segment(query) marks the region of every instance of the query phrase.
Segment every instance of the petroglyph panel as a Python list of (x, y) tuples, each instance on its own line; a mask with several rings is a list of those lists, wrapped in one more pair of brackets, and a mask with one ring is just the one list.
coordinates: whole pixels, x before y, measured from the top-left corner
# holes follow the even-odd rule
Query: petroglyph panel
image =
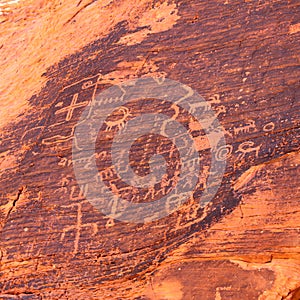
[[(14, 89), (26, 90), (41, 83), (33, 80), (39, 76), (46, 85), (29, 99), (20, 99), (20, 107), (27, 101), (26, 111), (0, 132), (0, 213), (1, 222), (0, 255), (1, 265), (0, 296), (9, 294), (11, 298), (41, 297), (47, 299), (75, 298), (106, 299), (156, 299), (163, 290), (171, 298), (174, 287), (182, 297), (205, 296), (238, 299), (257, 297), (292, 297), (298, 289), (299, 231), (299, 157), (300, 124), (299, 115), (299, 36), (296, 29), (291, 35), (290, 28), (297, 28), (299, 6), (295, 1), (255, 2), (178, 1), (172, 4), (148, 3), (129, 20), (143, 19), (142, 24), (110, 19), (110, 13), (96, 28), (114, 24), (103, 36), (97, 35), (97, 40), (44, 71), (44, 57), (36, 57), (27, 64), (31, 66), (22, 76), (23, 68), (13, 73), (14, 68), (4, 69), (13, 79), (5, 93), (12, 96), (18, 94)], [(185, 92), (176, 91), (177, 103), (169, 103), (171, 99), (153, 98), (143, 105), (142, 98), (121, 102), (122, 90), (119, 95), (97, 98), (102, 92), (118, 84), (137, 78), (158, 77), (162, 74), (166, 77), (156, 78), (156, 85), (162, 87), (170, 79), (185, 84)], [(161, 219), (156, 210), (145, 218), (145, 223), (137, 224), (114, 218), (99, 211), (87, 198), (94, 185), (103, 183), (97, 194), (109, 193), (108, 208), (118, 216), (121, 198), (131, 204), (151, 203), (166, 195), (171, 195), (161, 207), (168, 214)], [(106, 114), (101, 128), (87, 128), (86, 132), (96, 138), (96, 142), (88, 144), (86, 157), (73, 160), (72, 150), (79, 152), (84, 149), (80, 139), (76, 137), (76, 129), (83, 113), (90, 106)], [(85, 8), (98, 20), (94, 8), (99, 2), (70, 4), (67, 0), (71, 21), (65, 25), (68, 32), (81, 20), (88, 23), (90, 19), (81, 17)], [(142, 130), (157, 125), (161, 120), (160, 137), (153, 133), (136, 136), (128, 150), (118, 135), (133, 127)], [(213, 198), (205, 195), (205, 189), (210, 193), (208, 178), (217, 179), (220, 169), (212, 168), (211, 159), (227, 164), (221, 184)], [(192, 278), (203, 278), (203, 266), (209, 280), (197, 282), (180, 278), (180, 271), (190, 274), (196, 261), (199, 266)], [(210, 132), (226, 136), (224, 145), (211, 145), (203, 126)], [(172, 265), (176, 262), (180, 264), (168, 276), (168, 280), (155, 280), (158, 271)], [(51, 14), (50, 23), (56, 24), (55, 18), (61, 17), (59, 5), (40, 5)], [(52, 54), (66, 48), (66, 44), (58, 44), (49, 30), (46, 39), (50, 41)], [(25, 53), (45, 54), (47, 47), (33, 48), (36, 38), (29, 40)], [(3, 21), (12, 36), (26, 39), (25, 31)], [(127, 10), (117, 2), (105, 1), (106, 7), (118, 15)], [(208, 112), (210, 106), (214, 115), (198, 122), (187, 113)], [(85, 181), (79, 183), (74, 172), (74, 165), (81, 165)], [(183, 105), (197, 92), (207, 101)], [(160, 32), (161, 24), (176, 17), (176, 25)], [(116, 174), (136, 174), (130, 179), (120, 181)], [(261, 288), (249, 291), (240, 280)], [(172, 132), (178, 138), (177, 146), (167, 138)], [(11, 104), (3, 97), (3, 115)], [(194, 191), (183, 203), (183, 190)], [(147, 110), (156, 114), (151, 120), (143, 116)], [(223, 277), (233, 272), (238, 275), (223, 282)], [(159, 179), (148, 177), (153, 171), (162, 175)], [(11, 50), (11, 54), (20, 66), (24, 64)], [(112, 111), (104, 111), (114, 103), (120, 104)], [(124, 37), (140, 37), (126, 44)], [(183, 173), (182, 169), (190, 170), (199, 167), (198, 172)], [(76, 36), (85, 37), (78, 24)], [(175, 9), (161, 14), (160, 10), (171, 7)], [(25, 22), (32, 22), (30, 9)], [(181, 179), (184, 183), (181, 189), (175, 189)], [(190, 147), (186, 134), (193, 142), (194, 148)], [(98, 172), (89, 177), (95, 165)], [(22, 17), (16, 26), (24, 26)], [(153, 277), (153, 289), (147, 290)], [(222, 131), (216, 126), (215, 119), (220, 123)], [(191, 265), (184, 269), (186, 259)], [(131, 213), (138, 216), (142, 209)], [(40, 26), (40, 18), (33, 26)], [(16, 80), (26, 75), (27, 80)], [(13, 20), (20, 19), (12, 13)], [(66, 40), (61, 30), (58, 34)], [(238, 265), (229, 260), (239, 260)], [(10, 45), (8, 38), (4, 48)]]

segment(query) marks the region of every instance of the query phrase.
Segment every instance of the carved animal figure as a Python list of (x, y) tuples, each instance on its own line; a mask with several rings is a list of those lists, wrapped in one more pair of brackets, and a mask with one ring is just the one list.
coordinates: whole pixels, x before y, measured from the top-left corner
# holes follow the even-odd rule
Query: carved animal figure
[(214, 94), (213, 96), (209, 98), (210, 103), (213, 104), (217, 104), (221, 103), (220, 99), (220, 95), (218, 94)]
[(245, 126), (234, 128), (234, 134), (236, 135), (240, 133), (249, 133), (252, 128), (255, 132), (256, 131), (256, 127), (255, 122), (254, 120), (249, 120), (249, 122), (247, 122)]
[(124, 128), (126, 121), (125, 121), (128, 116), (131, 116), (129, 109), (126, 107), (121, 107), (120, 106), (119, 111), (122, 115), (121, 118), (115, 121), (105, 121), (105, 122), (107, 126), (106, 131), (108, 131), (112, 129), (112, 128), (116, 126), (119, 130), (123, 128)]
[(220, 105), (222, 106), (218, 106), (216, 109), (217, 116), (218, 116), (222, 113), (226, 114), (224, 113), (226, 113), (226, 109), (224, 105)]
[(238, 146), (238, 151), (237, 149), (236, 153), (240, 152), (239, 156), (238, 157), (239, 160), (243, 159), (247, 153), (255, 152), (257, 158), (258, 156), (258, 154), (261, 147), (261, 145), (259, 145), (255, 147), (252, 146), (254, 146), (254, 142), (252, 141), (246, 141), (248, 142), (244, 142)]

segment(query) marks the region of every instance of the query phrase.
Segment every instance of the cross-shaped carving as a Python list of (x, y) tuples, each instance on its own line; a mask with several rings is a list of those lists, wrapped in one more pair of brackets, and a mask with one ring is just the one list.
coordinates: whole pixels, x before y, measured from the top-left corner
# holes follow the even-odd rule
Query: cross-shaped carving
[(70, 121), (72, 117), (74, 110), (77, 108), (83, 107), (87, 105), (88, 103), (88, 101), (80, 102), (82, 103), (77, 103), (78, 97), (78, 93), (75, 93), (73, 96), (72, 100), (70, 105), (59, 110), (55, 112), (55, 114), (64, 113), (62, 112), (67, 112), (66, 119), (66, 121)]

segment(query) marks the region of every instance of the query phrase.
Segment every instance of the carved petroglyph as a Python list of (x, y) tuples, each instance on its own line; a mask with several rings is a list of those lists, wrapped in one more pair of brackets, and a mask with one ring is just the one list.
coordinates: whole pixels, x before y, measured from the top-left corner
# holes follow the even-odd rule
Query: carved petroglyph
[(113, 175), (114, 174), (114, 170), (113, 167), (108, 167), (110, 168), (107, 168), (99, 172), (99, 173), (101, 180), (106, 180), (110, 179)]
[(63, 231), (60, 238), (61, 243), (65, 238), (66, 234), (71, 231), (75, 231), (73, 254), (74, 255), (78, 253), (80, 238), (81, 234), (81, 230), (86, 227), (90, 227), (92, 230), (92, 234), (95, 235), (98, 233), (98, 227), (97, 223), (87, 223), (83, 224), (82, 221), (82, 203), (75, 203), (77, 204), (73, 204), (66, 206), (61, 206), (64, 208), (70, 208), (77, 207), (77, 221), (75, 225), (66, 226), (63, 230)]
[(76, 159), (73, 159), (73, 164), (77, 163), (81, 165), (84, 164), (83, 167), (83, 169), (91, 169), (92, 161), (93, 160), (95, 159), (96, 155), (94, 154), (89, 157), (84, 157)]
[(70, 183), (70, 179), (65, 177), (63, 177), (60, 181), (60, 188), (56, 189), (59, 191), (61, 191), (66, 194), (68, 193), (68, 187)]
[(209, 102), (212, 104), (219, 104), (221, 103), (220, 99), (220, 95), (218, 94), (214, 94), (213, 96), (209, 97)]
[(174, 210), (174, 206), (176, 208), (178, 205), (178, 203), (181, 203), (182, 199), (182, 195), (180, 194), (174, 194), (176, 195), (172, 195), (169, 197), (168, 198), (165, 204), (165, 208), (168, 213), (170, 213)]
[(216, 115), (217, 117), (222, 113), (226, 114), (226, 107), (223, 105), (216, 107)]
[(248, 154), (252, 152), (255, 152), (255, 156), (258, 157), (259, 151), (261, 147), (261, 144), (257, 146), (253, 147), (254, 146), (254, 142), (252, 141), (247, 141), (245, 142), (244, 142), (238, 146), (238, 150), (235, 151), (235, 153), (239, 153), (238, 158), (236, 159), (240, 160), (244, 158), (246, 154)]
[(64, 105), (63, 101), (58, 102), (56, 105), (55, 103), (55, 107), (62, 107)]
[(58, 163), (58, 165), (64, 167), (68, 167), (72, 165), (72, 160), (68, 159), (65, 157), (63, 157), (63, 159), (62, 157)]
[(108, 219), (105, 226), (106, 228), (107, 229), (113, 227), (115, 224), (115, 220), (112, 218), (108, 218)]
[(46, 138), (42, 140), (42, 144), (48, 145), (52, 145), (69, 141), (73, 138), (73, 130), (71, 134), (66, 136), (58, 135), (53, 136), (49, 138)]
[(217, 161), (224, 161), (231, 157), (233, 149), (233, 146), (231, 145), (226, 145), (217, 149), (215, 153), (216, 153), (215, 156)]
[(207, 187), (207, 181), (210, 171), (209, 173), (210, 167), (211, 166), (203, 166), (203, 170), (200, 175), (199, 178), (199, 184), (201, 184), (205, 190)]
[(87, 194), (88, 190), (88, 185), (87, 183), (80, 187), (79, 189), (78, 186), (72, 186), (71, 189), (70, 198), (68, 198), (72, 201), (75, 201), (84, 200)]
[(42, 145), (43, 144), (51, 146), (54, 145), (71, 141), (73, 139), (74, 144), (78, 150), (82, 150), (81, 149), (78, 145), (78, 141), (77, 140), (75, 135), (74, 137), (75, 126), (76, 125), (74, 125), (71, 130), (71, 133), (68, 135), (56, 135), (48, 138), (44, 138), (42, 141)]
[(275, 129), (275, 125), (274, 122), (270, 122), (266, 124), (263, 126), (263, 131), (265, 132), (269, 132), (274, 130)]
[(120, 106), (119, 111), (121, 114), (121, 118), (115, 121), (105, 121), (105, 123), (107, 126), (106, 132), (112, 129), (113, 127), (117, 127), (119, 130), (125, 127), (126, 119), (130, 116), (131, 116), (130, 110), (126, 107), (121, 107)]
[(24, 134), (22, 135), (21, 140), (22, 142), (26, 140), (28, 143), (28, 139), (30, 142), (31, 138), (33, 141), (36, 141), (37, 137), (38, 136), (40, 135), (43, 130), (44, 130), (45, 126), (39, 126), (26, 130)]
[[(74, 115), (74, 111), (85, 106), (89, 103), (93, 105), (111, 104), (121, 101), (126, 94), (126, 85), (119, 87), (122, 92), (122, 96), (102, 97), (95, 97), (96, 89), (98, 84), (103, 83), (103, 76), (98, 74), (80, 81), (80, 87), (82, 91), (93, 88), (93, 93), (90, 101), (79, 101), (79, 91), (73, 94), (71, 102), (69, 106), (57, 105), (58, 109), (55, 114), (59, 114), (66, 113), (65, 121), (70, 121)], [(173, 115), (168, 119), (163, 121), (160, 132), (161, 135), (169, 136), (171, 132), (167, 132), (171, 127), (173, 121), (178, 121), (182, 108), (180, 104), (187, 100), (189, 111), (191, 115), (200, 109), (201, 112), (210, 110), (210, 104), (216, 105), (214, 108), (216, 117), (222, 114), (226, 114), (226, 109), (225, 105), (221, 105), (220, 94), (215, 94), (209, 98), (209, 104), (204, 101), (194, 102), (189, 102), (188, 99), (194, 96), (194, 91), (189, 87), (183, 86), (185, 94), (168, 108), (174, 111)], [(131, 109), (126, 106), (120, 106), (116, 111), (103, 122), (106, 126), (105, 131), (110, 131), (114, 129), (120, 130), (124, 128), (127, 121), (132, 115)], [(148, 199), (155, 199), (159, 193), (167, 195), (177, 183), (177, 179), (167, 177), (163, 176), (161, 183), (162, 191), (157, 191), (152, 184), (149, 186), (145, 196)], [(232, 132), (225, 129), (225, 134), (230, 137), (244, 133), (254, 132), (257, 131), (255, 121), (251, 119), (242, 126), (233, 128)], [(244, 158), (246, 154), (253, 152), (258, 156), (260, 146), (254, 147), (254, 142), (245, 142), (238, 146), (236, 153), (238, 153), (238, 159)], [(83, 160), (75, 160), (74, 163), (84, 164), (84, 169), (89, 169), (93, 158), (101, 161), (105, 161), (111, 153), (103, 150), (90, 157)], [(224, 161), (231, 157), (233, 150), (233, 145), (226, 145), (214, 150), (216, 161)], [(95, 179), (97, 182), (105, 180), (110, 181), (116, 175), (113, 167), (108, 167), (98, 172)], [(43, 144), (53, 144), (68, 141), (73, 138), (74, 128), (72, 128), (70, 136), (57, 135), (43, 140)], [(70, 200), (75, 201), (84, 199), (88, 186), (85, 186), (83, 190), (77, 191), (73, 186), (71, 189)], [(199, 184), (205, 190), (210, 167), (205, 165), (199, 175)], [(188, 132), (192, 135), (199, 131), (203, 134), (203, 129), (201, 125), (190, 118), (188, 124), (189, 128)], [(200, 162), (199, 158), (187, 161), (184, 165), (184, 167), (193, 169)], [(66, 158), (62, 158), (58, 164), (63, 167), (71, 166), (72, 162)], [(197, 151), (210, 148), (209, 144), (203, 148), (200, 144), (199, 135), (195, 139)], [(110, 182), (110, 189), (116, 196), (120, 196), (120, 192), (114, 183)], [(188, 148), (187, 142), (184, 138), (185, 145), (180, 147), (187, 148), (186, 155), (192, 155), (192, 148)], [(166, 78), (158, 78), (154, 80), (160, 85), (164, 84)], [(169, 151), (169, 157), (173, 157), (176, 149), (176, 144)], [(112, 200), (111, 204), (112, 210), (116, 209), (117, 201)], [(132, 201), (140, 199), (130, 191)], [(201, 144), (207, 144), (207, 138), (202, 136)], [(265, 130), (272, 130), (272, 126), (266, 124)], [(110, 220), (106, 226), (111, 226)], [(149, 150), (145, 145), (145, 151)], [(188, 183), (186, 181), (185, 189)], [(212, 122), (213, 118), (208, 123)]]
[[(60, 101), (53, 106), (59, 109), (53, 114), (58, 115), (65, 114), (64, 119), (56, 123), (52, 124), (49, 128), (53, 132), (59, 132), (62, 125), (66, 122), (70, 122), (74, 117), (76, 111), (84, 108), (90, 103), (95, 104), (95, 98), (98, 84), (101, 80), (101, 75), (97, 74), (97, 75), (86, 78), (74, 83), (64, 87), (62, 91), (66, 92), (68, 88), (77, 89), (77, 92), (72, 92), (71, 97), (72, 97), (70, 105), (64, 106), (64, 101)], [(51, 146), (71, 141), (74, 137), (74, 142), (78, 150), (81, 150), (77, 143), (76, 136), (74, 136), (75, 125), (69, 127), (71, 132), (64, 135), (62, 134), (56, 134), (52, 136), (44, 138), (41, 143), (43, 144)], [(90, 99), (82, 101), (80, 97), (81, 90), (87, 89), (93, 87), (93, 90), (88, 93), (90, 93), (89, 97)], [(80, 90), (75, 86), (78, 85), (81, 83)]]
[(114, 103), (120, 100), (118, 97), (108, 97), (106, 98), (102, 98), (96, 99), (93, 101), (92, 101), (91, 105), (94, 106), (99, 106), (103, 105), (110, 104)]
[(174, 177), (170, 178), (165, 174), (166, 175), (163, 175), (161, 182), (162, 192), (163, 190), (163, 195), (165, 195), (169, 193), (174, 187), (175, 186), (177, 185), (179, 172), (177, 170), (174, 175)]
[(82, 90), (88, 89), (89, 88), (95, 85), (92, 80), (91, 80), (84, 82), (82, 85)]
[(233, 134), (228, 130), (225, 129), (223, 130), (225, 134), (226, 135), (232, 138), (233, 136)]
[(69, 106), (62, 108), (55, 112), (55, 114), (58, 114), (62, 113), (67, 112), (65, 120), (68, 121), (70, 121), (73, 115), (74, 110), (78, 108), (84, 107), (90, 102), (88, 101), (81, 102), (79, 103), (77, 102), (79, 93), (75, 93), (73, 96), (71, 103)]
[[(98, 74), (86, 77), (80, 80), (74, 82), (68, 85), (64, 86), (63, 90), (61, 91), (64, 91), (68, 89), (78, 85), (81, 84), (80, 87), (85, 86), (85, 88), (88, 88), (89, 83), (92, 82), (95, 78), (97, 83), (98, 81), (98, 80), (102, 75), (103, 74), (99, 73)], [(86, 84), (85, 83), (85, 82), (90, 82)]]
[(95, 157), (96, 159), (105, 160), (108, 155), (108, 152), (106, 151), (102, 151), (99, 153), (95, 153)]
[(156, 191), (154, 184), (155, 186), (155, 179), (153, 179), (149, 181), (149, 185), (148, 190), (145, 196), (146, 200), (148, 198), (152, 198), (150, 199), (154, 200), (158, 192), (159, 191)]
[(234, 130), (234, 134), (237, 135), (241, 133), (250, 133), (250, 131), (255, 132), (257, 131), (256, 127), (255, 122), (254, 120), (249, 120), (246, 124), (246, 125), (238, 127), (235, 127)]
[[(107, 90), (96, 97), (93, 95), (91, 104), (86, 112), (94, 109), (93, 120), (102, 107), (107, 109), (108, 115), (93, 136), (98, 135), (97, 146), (98, 152), (94, 155), (98, 170), (91, 175), (99, 185), (103, 187), (103, 197), (107, 198), (106, 205), (113, 216), (122, 209), (122, 219), (127, 218), (124, 213), (124, 207), (134, 207), (129, 204), (147, 204), (155, 200), (164, 202), (173, 192), (177, 193), (176, 186), (185, 187), (186, 190), (205, 189), (207, 184), (207, 178), (210, 167), (206, 165), (202, 172), (199, 172), (200, 162), (205, 155), (204, 163), (208, 164), (211, 157), (209, 153), (210, 143), (216, 143), (212, 138), (214, 134), (217, 140), (222, 136), (223, 131), (218, 124), (216, 117), (222, 114), (226, 114), (226, 107), (222, 105), (216, 105), (213, 110), (209, 104), (220, 104), (220, 95), (214, 94), (208, 103), (191, 88), (182, 84), (175, 85), (165, 78), (145, 79), (141, 87), (139, 82), (143, 78), (111, 87), (112, 94)], [(149, 123), (141, 124), (140, 137), (138, 126), (133, 132), (137, 135), (135, 140), (130, 136), (130, 145), (125, 145), (124, 135), (132, 130), (132, 120), (144, 114), (160, 115), (160, 118), (155, 119)], [(112, 147), (119, 146), (119, 139), (127, 148), (129, 160), (119, 166), (112, 166), (124, 157)], [(166, 167), (165, 174), (157, 176), (155, 184), (134, 176), (147, 176), (151, 174), (139, 175), (145, 171), (155, 174), (162, 171), (162, 164)], [(82, 92), (96, 86), (99, 79), (95, 82), (95, 78), (91, 78), (80, 83)], [(73, 166), (80, 166), (79, 173), (84, 169), (83, 165), (91, 166), (90, 160), (84, 161), (74, 161)], [(152, 164), (151, 157), (158, 155), (163, 157), (166, 162)], [(172, 86), (176, 86), (176, 100), (168, 94)], [(145, 98), (141, 97), (141, 93), (149, 83), (154, 92), (146, 89)], [(70, 106), (70, 115), (72, 108), (76, 109), (78, 96)], [(159, 90), (165, 86), (166, 90), (162, 90), (162, 98), (158, 97)], [(198, 156), (197, 151), (206, 150), (203, 154)], [(134, 187), (140, 181), (143, 187)], [(114, 143), (113, 139), (116, 134), (118, 142)], [(147, 126), (151, 126), (148, 137)], [(138, 144), (141, 137), (142, 149)], [(85, 196), (76, 194), (73, 198)], [(129, 202), (126, 206), (122, 199)], [(137, 98), (132, 98), (136, 91)], [(195, 174), (190, 177), (185, 174)], [(112, 226), (109, 221), (107, 227)], [(114, 160), (115, 155), (119, 160)], [(113, 198), (108, 198), (111, 193)], [(181, 155), (185, 155), (181, 161)], [(220, 146), (224, 143), (222, 139)]]

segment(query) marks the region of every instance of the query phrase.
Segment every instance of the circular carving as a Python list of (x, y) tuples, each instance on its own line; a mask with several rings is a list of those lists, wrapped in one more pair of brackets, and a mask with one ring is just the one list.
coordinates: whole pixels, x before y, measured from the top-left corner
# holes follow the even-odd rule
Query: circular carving
[(233, 150), (233, 146), (231, 145), (224, 145), (226, 146), (221, 146), (221, 147), (217, 149), (216, 154), (216, 160), (219, 161), (226, 161), (231, 155)]
[(268, 122), (270, 123), (265, 124), (263, 128), (264, 133), (265, 132), (269, 132), (275, 129), (275, 124), (272, 122)]

